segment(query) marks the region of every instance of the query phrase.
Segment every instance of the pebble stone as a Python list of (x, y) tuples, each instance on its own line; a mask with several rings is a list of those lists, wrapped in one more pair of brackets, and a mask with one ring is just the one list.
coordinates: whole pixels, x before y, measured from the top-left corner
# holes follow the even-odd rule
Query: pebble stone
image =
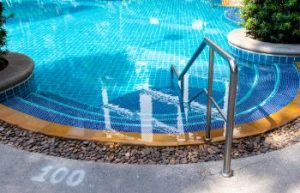
[[(221, 160), (223, 157), (224, 142), (199, 145), (168, 147), (149, 147), (140, 145), (123, 145), (116, 143), (104, 143), (92, 141), (86, 141), (53, 137), (42, 134), (29, 131), (22, 128), (16, 125), (9, 124), (0, 120), (0, 143), (9, 145), (27, 151), (41, 153), (48, 155), (80, 160), (86, 160), (100, 162), (131, 164), (160, 164), (164, 165), (171, 164), (184, 164)], [(233, 140), (232, 155), (234, 159), (257, 155), (280, 149), (291, 145), (300, 142), (300, 117), (288, 124), (263, 134), (256, 136)]]

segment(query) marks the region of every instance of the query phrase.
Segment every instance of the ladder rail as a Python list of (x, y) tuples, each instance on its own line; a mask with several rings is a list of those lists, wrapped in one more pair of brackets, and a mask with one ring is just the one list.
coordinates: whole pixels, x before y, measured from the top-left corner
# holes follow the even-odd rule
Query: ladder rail
[(207, 45), (207, 42), (206, 44), (205, 39), (200, 45), (192, 57), (189, 61), (184, 69), (179, 76), (178, 79), (181, 80), (183, 79), (186, 73), (187, 73), (190, 68), (194, 63), (198, 57), (200, 55)]
[[(174, 73), (177, 79), (180, 83), (181, 94), (181, 98), (184, 99), (184, 78), (186, 74), (199, 56), (208, 45), (209, 49), (209, 63), (208, 84), (208, 88), (205, 92), (208, 98), (207, 107), (207, 117), (206, 124), (205, 141), (207, 142), (211, 141), (211, 134), (212, 104), (216, 107), (221, 116), (224, 120), (226, 124), (225, 146), (224, 151), (224, 160), (222, 174), (225, 177), (229, 177), (233, 175), (233, 172), (231, 168), (231, 156), (233, 135), (235, 112), (235, 108), (237, 88), (238, 72), (238, 66), (235, 59), (227, 52), (210, 39), (204, 37), (204, 39), (183, 70), (180, 74), (177, 69), (173, 64), (171, 67), (171, 87), (174, 88)], [(228, 62), (230, 71), (229, 94), (227, 104), (227, 113), (225, 114), (218, 105), (215, 101), (212, 95), (213, 91), (213, 82), (214, 62), (215, 52), (217, 53)], [(188, 102), (189, 104), (198, 97), (201, 95), (198, 93)]]
[(207, 46), (208, 46), (213, 49), (213, 50), (219, 54), (225, 59), (228, 61), (229, 61), (230, 67), (231, 72), (237, 71), (237, 65), (234, 58), (227, 52), (210, 39), (205, 37), (203, 41), (198, 48), (189, 61), (186, 66), (180, 74), (178, 72), (177, 68), (173, 65), (171, 65), (171, 68), (178, 73), (176, 73), (178, 80), (182, 80), (190, 68), (194, 63), (198, 57), (203, 51), (206, 47)]

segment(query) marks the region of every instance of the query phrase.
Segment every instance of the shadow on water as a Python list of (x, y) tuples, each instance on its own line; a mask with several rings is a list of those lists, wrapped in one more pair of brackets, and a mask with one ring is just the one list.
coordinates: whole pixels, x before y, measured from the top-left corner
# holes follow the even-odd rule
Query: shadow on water
[(144, 45), (144, 47), (149, 47), (157, 44), (160, 43), (168, 41), (177, 41), (183, 39), (184, 37), (180, 35), (172, 34), (168, 34), (166, 35), (160, 40), (147, 44)]
[[(39, 79), (41, 87), (46, 86), (45, 89), (49, 90), (49, 84), (53, 86), (52, 90), (57, 91), (60, 89), (65, 90), (72, 90), (76, 87), (81, 88), (81, 87), (88, 91), (94, 92), (95, 90), (100, 88), (104, 85), (111, 86), (123, 86), (128, 85), (128, 82), (135, 72), (134, 63), (128, 59), (126, 53), (119, 52), (114, 54), (100, 53), (95, 55), (91, 55), (74, 57), (68, 57), (61, 60), (57, 60), (52, 62), (47, 62), (44, 64), (40, 64), (43, 66), (35, 71), (37, 76), (35, 76)], [(51, 75), (55, 74), (55, 76)]]

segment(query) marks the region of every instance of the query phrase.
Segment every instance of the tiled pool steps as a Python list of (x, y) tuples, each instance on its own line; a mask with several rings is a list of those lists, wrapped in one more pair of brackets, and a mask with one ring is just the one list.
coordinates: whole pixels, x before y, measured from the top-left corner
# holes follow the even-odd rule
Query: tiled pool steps
[[(50, 92), (41, 92), (32, 93), (29, 97), (25, 98), (16, 97), (4, 102), (5, 105), (25, 113), (48, 121), (76, 127), (100, 130), (109, 130), (126, 132), (151, 133), (179, 133), (200, 131), (205, 128), (206, 96), (204, 94), (199, 97), (199, 100), (192, 104), (190, 108), (181, 109), (178, 100), (177, 93), (167, 88), (158, 88), (154, 89), (148, 88), (132, 93), (113, 100), (102, 106), (96, 107), (84, 104)], [(295, 66), (291, 65), (274, 65), (257, 68), (257, 76), (247, 76), (247, 68), (241, 68), (239, 78), (240, 83), (239, 86), (236, 117), (236, 124), (250, 122), (264, 117), (279, 110), (291, 102), (297, 94), (299, 86), (298, 72)], [(213, 128), (223, 128), (223, 123), (216, 111), (213, 115), (214, 119)], [(224, 93), (215, 92), (215, 97), (220, 105), (223, 106)], [(191, 95), (198, 90), (194, 88), (189, 91)], [(275, 70), (268, 70), (271, 68), (275, 68)]]
[[(142, 115), (140, 113), (136, 104), (131, 103), (132, 107), (131, 109), (124, 108), (124, 104), (129, 104), (132, 96), (125, 98), (118, 103), (111, 103), (100, 108), (93, 107), (50, 93), (35, 93), (25, 99), (17, 97), (5, 102), (5, 104), (13, 108), (48, 121), (85, 128), (104, 130), (102, 129), (112, 129), (117, 131), (130, 132), (140, 132), (141, 125), (140, 120)], [(143, 127), (150, 127), (151, 124), (156, 124), (155, 129), (157, 133), (165, 133), (179, 132), (176, 127), (177, 127), (179, 101), (173, 100), (166, 101), (162, 98), (158, 98), (152, 95), (151, 96), (151, 91), (143, 91), (134, 94), (136, 97), (142, 93), (146, 96), (152, 97), (152, 102), (154, 107), (160, 107), (155, 109), (154, 117), (146, 116), (143, 121), (149, 123), (149, 125), (144, 124)], [(204, 120), (203, 108), (195, 107), (192, 105), (189, 119), (193, 124)], [(109, 118), (111, 128), (107, 128), (107, 118)], [(109, 115), (104, 113), (109, 110)], [(133, 103), (137, 99), (133, 99)]]

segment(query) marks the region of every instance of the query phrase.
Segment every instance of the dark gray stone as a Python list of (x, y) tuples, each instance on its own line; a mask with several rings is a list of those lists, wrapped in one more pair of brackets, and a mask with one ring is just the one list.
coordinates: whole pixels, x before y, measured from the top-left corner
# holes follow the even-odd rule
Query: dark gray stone
[(8, 66), (1, 71), (0, 72), (1, 81), (0, 82), (0, 91), (3, 91), (8, 89), (20, 83), (21, 83), (27, 79), (32, 75), (34, 67), (34, 61), (30, 58), (27, 56), (23, 54), (13, 52), (9, 52), (2, 56), (8, 61)]

